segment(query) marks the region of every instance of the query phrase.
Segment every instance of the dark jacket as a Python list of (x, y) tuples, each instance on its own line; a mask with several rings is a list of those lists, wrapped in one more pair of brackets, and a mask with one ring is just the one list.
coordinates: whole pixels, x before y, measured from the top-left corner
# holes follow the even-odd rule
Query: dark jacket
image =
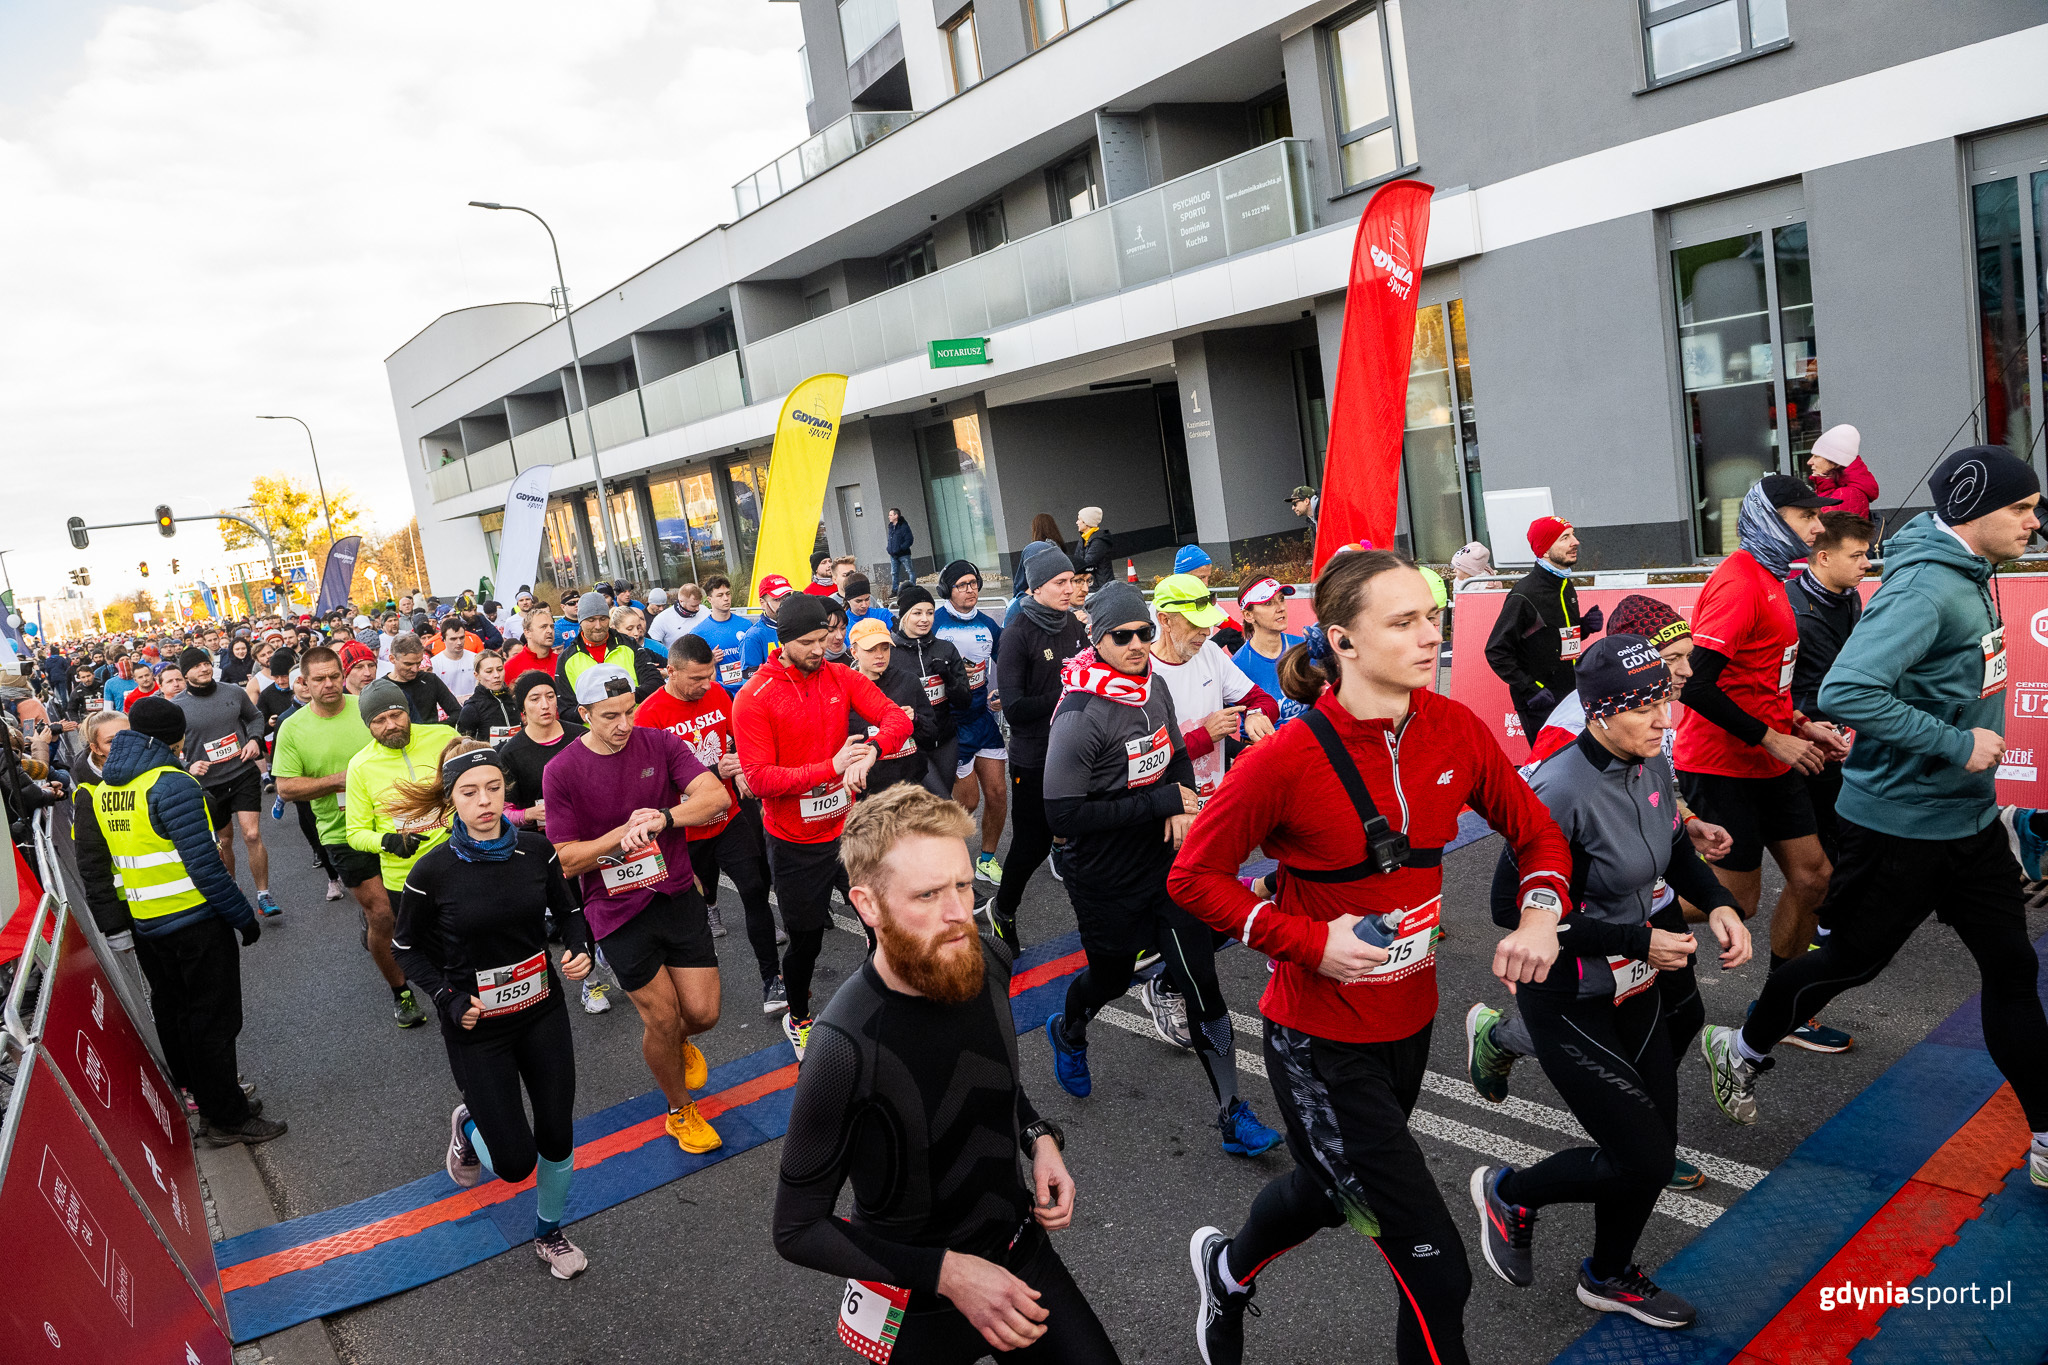
[(444, 713), (450, 723), (461, 714), (462, 707), (441, 677), (424, 661), (420, 670), (411, 681), (401, 682), (394, 676), (388, 677), (408, 698), (408, 712), (414, 724), (440, 724)]
[[(1057, 705), (1045, 763), (1044, 786), (1046, 820), (1054, 834), (1069, 841), (1065, 880), (1071, 894), (1098, 901), (1165, 896), (1166, 880), (1177, 850), (1163, 838), (1166, 820), (1185, 812), (1182, 788), (1194, 790), (1196, 781), (1168, 688), (1154, 679), (1145, 706), (1133, 706), (1084, 691), (1069, 692)], [(1157, 740), (1171, 744), (1171, 757), (1164, 771), (1135, 790), (1128, 785), (1134, 751)]]
[(1816, 593), (1807, 574), (1802, 574), (1786, 586), (1786, 596), (1798, 621), (1799, 645), (1791, 689), (1794, 706), (1812, 719), (1827, 719), (1819, 705), (1820, 686), (1862, 616), (1863, 603), (1860, 593), (1853, 589), (1837, 599), (1823, 588)]
[[(867, 784), (867, 792), (871, 794), (900, 783), (919, 784), (923, 780), (933, 750), (937, 747), (938, 721), (926, 695), (922, 680), (913, 662), (892, 650), (890, 662), (876, 683), (887, 698), (901, 707), (910, 708), (913, 751), (897, 759), (884, 752), (872, 769)], [(874, 727), (857, 712), (849, 709), (848, 734), (871, 738)]]
[[(899, 628), (891, 633), (894, 646), (892, 666), (900, 660), (917, 674), (928, 702), (932, 705), (937, 725), (934, 748), (944, 745), (956, 735), (960, 718), (971, 704), (971, 691), (967, 678), (964, 661), (955, 646), (932, 632), (915, 639), (905, 636)], [(932, 695), (934, 689), (940, 693), (936, 700)]]
[[(256, 922), (255, 911), (222, 862), (200, 783), (182, 770), (171, 750), (158, 741), (132, 729), (113, 737), (103, 779), (106, 785), (122, 786), (154, 768), (168, 766), (179, 769), (159, 780), (150, 788), (146, 807), (153, 830), (173, 843), (195, 888), (207, 898), (203, 904), (172, 916), (135, 922), (134, 931), (139, 937), (160, 937), (188, 927), (210, 916), (222, 918), (238, 930)], [(89, 880), (88, 903), (101, 896), (121, 897), (103, 832), (88, 809), (86, 818), (75, 826), (81, 871)]]
[(1072, 612), (1064, 613), (1059, 631), (1049, 633), (1026, 612), (1019, 612), (1014, 625), (1005, 629), (998, 644), (996, 683), (1009, 724), (1008, 753), (1010, 763), (1029, 768), (1043, 768), (1053, 712), (1059, 703), (1062, 689), (1061, 670), (1066, 661), (1088, 647), (1086, 628)]
[(479, 686), (464, 703), (456, 722), (457, 731), (467, 738), (489, 741), (491, 728), (520, 727), (522, 721), (511, 692), (492, 693)]
[(1099, 527), (1084, 540), (1077, 539), (1072, 548), (1071, 555), (1076, 571), (1092, 575), (1094, 585), (1098, 587), (1114, 574), (1113, 561), (1115, 552), (1110, 534), (1105, 527)]
[(914, 535), (907, 520), (901, 520), (888, 527), (886, 537), (886, 552), (891, 558), (909, 554), (914, 541)]
[(1599, 618), (1583, 620), (1571, 580), (1540, 565), (1531, 569), (1508, 593), (1484, 653), (1496, 674), (1507, 684), (1515, 708), (1537, 722), (1574, 688), (1575, 662), (1560, 658), (1561, 630), (1581, 627), (1581, 649), (1599, 627)]

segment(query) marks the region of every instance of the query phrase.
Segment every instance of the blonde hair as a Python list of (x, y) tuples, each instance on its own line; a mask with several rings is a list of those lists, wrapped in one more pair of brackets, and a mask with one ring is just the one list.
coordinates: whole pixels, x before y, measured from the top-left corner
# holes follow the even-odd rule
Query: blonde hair
[(448, 744), (437, 758), (433, 771), (427, 776), (395, 784), (390, 799), (381, 803), (386, 813), (398, 820), (413, 823), (430, 819), (439, 824), (446, 824), (453, 815), (452, 799), (441, 782), (440, 767), (453, 757), (470, 751), (492, 748), (490, 744), (460, 736)]
[(126, 725), (129, 721), (129, 716), (120, 712), (103, 710), (88, 715), (81, 729), (82, 741), (89, 752), (99, 732), (117, 722)]
[(859, 802), (846, 820), (841, 839), (841, 859), (851, 883), (881, 890), (880, 874), (889, 852), (906, 837), (925, 836), (965, 840), (973, 830), (973, 819), (960, 805), (916, 785), (902, 784)]
[(626, 623), (628, 619), (641, 616), (641, 612), (630, 606), (623, 605), (612, 608), (608, 619), (610, 627), (616, 631), (624, 632)]

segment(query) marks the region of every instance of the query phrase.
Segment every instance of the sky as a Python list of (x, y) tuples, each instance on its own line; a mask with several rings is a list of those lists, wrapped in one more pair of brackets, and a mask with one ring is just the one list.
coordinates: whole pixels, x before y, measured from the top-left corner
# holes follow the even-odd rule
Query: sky
[(580, 304), (733, 214), (730, 186), (805, 137), (797, 5), (762, 0), (223, 0), (0, 0), (0, 373), (0, 549), (17, 596), (58, 595), (83, 563), (101, 602), (143, 585), (136, 564), (147, 558), (161, 588), (171, 559), (220, 559), (213, 523), (193, 523), (167, 543), (150, 527), (95, 533), (87, 552), (70, 548), (63, 523), (147, 520), (159, 502), (195, 516), (244, 503), (252, 477), (281, 470), (311, 483), (305, 434), (293, 423), (255, 421), (255, 413), (293, 413), (313, 426), (328, 487), (348, 486), (379, 529), (396, 530), (412, 516), (383, 360), (441, 313), (478, 303), (545, 299), (554, 279), (545, 234), (530, 218), (466, 208), (471, 198), (523, 204), (546, 216), (558, 237), (571, 293)]

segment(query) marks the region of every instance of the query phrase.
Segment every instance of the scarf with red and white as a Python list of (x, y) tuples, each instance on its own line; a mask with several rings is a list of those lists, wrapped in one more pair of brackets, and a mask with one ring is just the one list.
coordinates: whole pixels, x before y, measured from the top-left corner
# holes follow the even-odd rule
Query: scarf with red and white
[(1091, 647), (1072, 656), (1062, 667), (1062, 697), (1076, 691), (1092, 693), (1121, 704), (1142, 708), (1147, 705), (1152, 678), (1149, 671), (1140, 677), (1120, 672), (1101, 662)]

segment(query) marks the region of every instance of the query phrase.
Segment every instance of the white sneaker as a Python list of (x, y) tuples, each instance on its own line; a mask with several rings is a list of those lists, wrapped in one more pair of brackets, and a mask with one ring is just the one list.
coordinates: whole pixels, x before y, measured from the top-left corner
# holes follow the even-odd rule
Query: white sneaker
[(330, 878), (325, 897), (328, 902), (333, 902), (343, 900), (346, 892), (341, 882), (337, 879)]
[(2037, 1186), (2048, 1189), (2048, 1146), (2036, 1141), (2031, 1145), (2029, 1153), (2029, 1178)]
[(552, 1233), (534, 1239), (534, 1245), (538, 1258), (548, 1265), (551, 1275), (557, 1279), (568, 1280), (583, 1272), (588, 1266), (587, 1256), (558, 1229)]
[(586, 980), (583, 984), (581, 994), (582, 1007), (587, 1014), (599, 1015), (609, 1012), (612, 1007), (608, 997), (609, 987), (607, 983)]

